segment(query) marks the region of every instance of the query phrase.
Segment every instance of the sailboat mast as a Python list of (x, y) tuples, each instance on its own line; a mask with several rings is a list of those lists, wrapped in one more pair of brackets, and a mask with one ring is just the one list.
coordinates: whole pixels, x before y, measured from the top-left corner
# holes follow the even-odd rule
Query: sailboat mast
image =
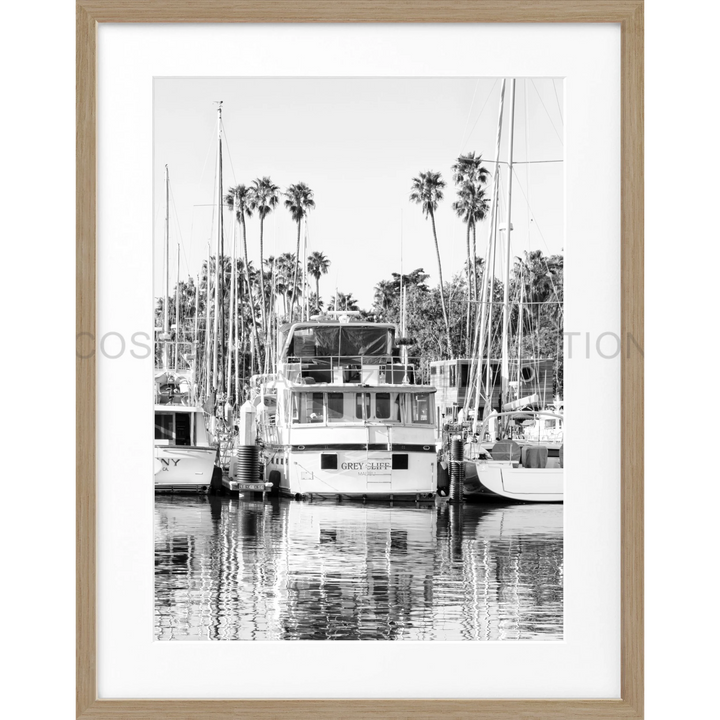
[[(494, 209), (494, 214), (492, 223), (493, 233), (492, 242), (490, 248), (490, 263), (488, 277), (488, 311), (486, 333), (486, 363), (485, 394), (486, 398), (485, 413), (487, 415), (491, 409), (491, 404), (494, 392), (494, 380), (491, 365), (493, 322), (495, 278), (495, 272), (497, 248), (499, 198), (497, 197)], [(496, 193), (499, 197), (499, 167), (498, 166)]]
[[(401, 208), (400, 213), (400, 221), (401, 225), (400, 232), (400, 299), (401, 321), (401, 335), (404, 339), (407, 333), (406, 322), (406, 305), (405, 296), (403, 258), (404, 222), (403, 214)], [(404, 343), (401, 347), (401, 361), (406, 370), (407, 362), (407, 347)]]
[(236, 306), (237, 308), (236, 289), (236, 248), (237, 222), (233, 222), (232, 245), (231, 268), (231, 282), (230, 297), (229, 316), (228, 339), (227, 374), (227, 400), (230, 404), (232, 400), (232, 374), (233, 344), (238, 340), (234, 337)]
[(222, 361), (220, 355), (222, 351), (220, 345), (220, 335), (222, 318), (220, 286), (221, 280), (222, 221), (222, 139), (221, 134), (222, 112), (222, 101), (218, 101), (218, 121), (217, 126), (218, 148), (216, 196), (218, 204), (217, 210), (218, 214), (217, 222), (214, 303), (213, 344), (212, 388), (215, 392), (222, 387)]
[(509, 321), (510, 317), (509, 304), (510, 269), (511, 247), (511, 229), (513, 166), (514, 125), (515, 103), (515, 78), (510, 80), (509, 139), (509, 148), (508, 171), (506, 228), (506, 248), (504, 288), (503, 299), (502, 353), (501, 366), (501, 403), (509, 402)]
[(174, 367), (176, 374), (179, 370), (179, 354), (180, 332), (180, 290), (179, 286), (180, 274), (180, 246), (178, 243), (177, 250), (176, 286), (175, 301), (175, 348)]
[(518, 324), (517, 363), (517, 379), (518, 397), (520, 396), (521, 378), (521, 362), (523, 339), (523, 329), (524, 299), (524, 287), (525, 283), (524, 268), (521, 264), (520, 269), (520, 292), (519, 301)]
[(218, 291), (218, 312), (220, 320), (220, 331), (218, 348), (219, 354), (218, 368), (219, 372), (217, 387), (222, 388), (223, 384), (225, 347), (224, 341), (225, 337), (224, 286), (224, 218), (223, 189), (223, 167), (222, 144), (222, 129), (221, 102), (218, 108), (218, 194), (217, 198), (219, 262), (218, 270), (219, 274)]
[(303, 286), (304, 290), (303, 289), (305, 300), (305, 320), (309, 322), (309, 314), (310, 310), (309, 299), (309, 273), (307, 272), (308, 260), (308, 219), (306, 215), (304, 222), (304, 242), (303, 265), (302, 269), (304, 280)]
[(163, 370), (169, 369), (169, 348), (168, 344), (169, 336), (169, 175), (168, 166), (165, 164), (165, 222), (164, 245), (164, 273), (163, 326)]
[(211, 339), (210, 290), (211, 286), (210, 279), (211, 257), (210, 244), (208, 241), (208, 248), (206, 270), (205, 314), (206, 315), (205, 322), (205, 398), (207, 399), (211, 393), (211, 368), (212, 364), (211, 347)]
[(200, 275), (198, 274), (195, 289), (195, 304), (194, 321), (193, 344), (193, 399), (194, 404), (198, 402), (199, 372), (198, 356), (199, 350), (198, 334), (199, 330), (199, 299)]
[[(490, 223), (481, 291), (480, 320), (478, 341), (476, 345), (477, 369), (475, 376), (474, 429), (477, 433), (479, 417), (479, 405), (482, 383), (483, 356), (485, 357), (486, 377), (485, 408), (487, 415), (488, 407), (492, 399), (490, 364), (490, 343), (492, 327), (492, 311), (494, 268), (494, 258), (497, 229), (497, 210), (499, 203), (499, 164), (506, 81), (504, 78), (501, 85), (497, 129), (495, 155), (495, 165), (493, 183), (493, 192), (490, 213)], [(486, 335), (488, 340), (486, 345)]]
[[(235, 281), (235, 297), (233, 303), (233, 314), (235, 342), (234, 347), (235, 377), (235, 406), (239, 408), (240, 402), (240, 383), (239, 379), (240, 375), (239, 352), (240, 344), (241, 340), (239, 332), (239, 315), (238, 311), (240, 284), (235, 280), (237, 272), (237, 262), (235, 242), (233, 243), (233, 278)], [(235, 221), (234, 228), (238, 225)]]

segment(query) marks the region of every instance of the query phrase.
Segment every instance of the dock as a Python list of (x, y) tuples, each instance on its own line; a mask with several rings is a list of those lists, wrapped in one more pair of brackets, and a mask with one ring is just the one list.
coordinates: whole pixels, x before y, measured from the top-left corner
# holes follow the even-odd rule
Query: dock
[(223, 474), (222, 481), (223, 488), (231, 494), (235, 494), (243, 492), (255, 492), (262, 493), (263, 495), (272, 490), (272, 483), (260, 481), (256, 482), (245, 482), (234, 480), (227, 475)]

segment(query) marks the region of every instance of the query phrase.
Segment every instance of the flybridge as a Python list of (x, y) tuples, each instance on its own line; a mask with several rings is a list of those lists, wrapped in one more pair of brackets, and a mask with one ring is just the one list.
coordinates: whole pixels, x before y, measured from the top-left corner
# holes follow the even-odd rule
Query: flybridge
[(319, 321), (298, 323), (281, 328), (281, 362), (285, 362), (292, 358), (341, 357), (353, 358), (358, 357), (377, 358), (376, 363), (390, 359), (396, 354), (395, 343), (396, 326), (389, 324), (367, 323), (351, 323), (339, 321)]
[(400, 351), (395, 342), (397, 329), (395, 325), (387, 323), (352, 322), (342, 317), (338, 319), (323, 318), (284, 326), (280, 330), (280, 350), (279, 371), (292, 382), (308, 384), (411, 384), (415, 382), (414, 368), (410, 365), (402, 364), (399, 359)]

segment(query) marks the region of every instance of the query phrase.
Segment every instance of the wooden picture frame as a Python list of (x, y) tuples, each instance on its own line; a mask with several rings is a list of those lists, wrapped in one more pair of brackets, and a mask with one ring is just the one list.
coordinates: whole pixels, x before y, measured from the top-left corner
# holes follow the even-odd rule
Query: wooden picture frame
[[(78, 0), (77, 5), (77, 344), (96, 328), (96, 224), (97, 220), (96, 41), (98, 23), (333, 22), (619, 23), (621, 30), (621, 248), (622, 338), (632, 338), (636, 348), (643, 347), (643, 0), (534, 0), (419, 0), (409, 3), (402, 0), (278, 0), (274, 2), (242, 0), (226, 3), (213, 0)], [(408, 718), (450, 717), (455, 718), (639, 718), (643, 717), (643, 363), (642, 351), (622, 352), (621, 415), (621, 699), (486, 700), (482, 699), (254, 700), (99, 700), (96, 688), (96, 417), (97, 375), (95, 358), (77, 352), (77, 653), (76, 713), (81, 718), (265, 718)]]

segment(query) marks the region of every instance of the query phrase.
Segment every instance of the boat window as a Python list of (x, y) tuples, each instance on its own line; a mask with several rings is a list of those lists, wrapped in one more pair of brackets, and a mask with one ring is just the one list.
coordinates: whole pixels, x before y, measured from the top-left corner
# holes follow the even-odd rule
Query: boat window
[(295, 393), (293, 396), (293, 423), (300, 424), (321, 423), (324, 421), (323, 398), (323, 393)]
[(411, 424), (432, 424), (433, 420), (431, 411), (430, 396), (428, 393), (413, 393), (410, 395), (411, 415)]
[(402, 422), (401, 401), (402, 395), (398, 393), (385, 393), (381, 392), (375, 394), (375, 402), (374, 419), (395, 422)]
[(342, 328), (340, 338), (340, 356), (362, 356), (369, 357), (390, 355), (392, 346), (392, 335), (387, 328), (348, 325)]
[(175, 419), (175, 445), (191, 446), (191, 419), (189, 413), (177, 413)]
[[(356, 413), (357, 400), (354, 393), (327, 393), (328, 418), (328, 422), (333, 423), (357, 423)], [(362, 416), (358, 419), (362, 422)]]
[(327, 398), (328, 422), (342, 422), (346, 420), (344, 413), (344, 394), (339, 392), (337, 393), (328, 393)]
[(391, 415), (391, 404), (390, 393), (377, 393), (375, 397), (376, 401), (375, 410), (375, 417), (378, 419), (389, 419)]
[(307, 357), (313, 357), (316, 353), (316, 347), (315, 334), (312, 328), (304, 328), (294, 331), (293, 340), (290, 350), (290, 355), (298, 358)]
[(312, 393), (312, 403), (311, 418), (312, 422), (324, 422), (324, 393)]
[(370, 396), (366, 393), (356, 393), (355, 410), (355, 418), (361, 420), (365, 419), (370, 417)]
[(172, 441), (174, 437), (173, 415), (169, 413), (155, 413), (155, 439)]
[(352, 357), (384, 357), (391, 354), (394, 338), (394, 331), (387, 328), (360, 326), (325, 326), (321, 325), (308, 328), (300, 328), (295, 330), (288, 352), (289, 356), (300, 358), (337, 356)]

